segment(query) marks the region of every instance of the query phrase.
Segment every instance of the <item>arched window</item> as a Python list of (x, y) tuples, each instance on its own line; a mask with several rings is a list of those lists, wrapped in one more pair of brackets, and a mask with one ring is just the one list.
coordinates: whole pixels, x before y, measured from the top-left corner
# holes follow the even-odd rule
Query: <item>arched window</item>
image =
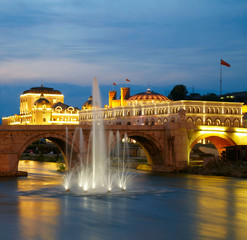
[(161, 125), (162, 123), (161, 119), (159, 118), (157, 121), (157, 125)]
[(189, 112), (187, 113), (191, 113), (191, 108), (189, 106), (187, 111)]
[(70, 113), (74, 111), (74, 108), (70, 106), (71, 107), (67, 107), (69, 108), (67, 109)]
[(196, 121), (196, 126), (202, 125), (202, 119), (201, 118), (197, 118)]
[(225, 121), (225, 125), (224, 123), (225, 127), (230, 127), (231, 125), (231, 121), (228, 119), (226, 119)]
[(187, 122), (187, 126), (192, 126), (193, 122), (192, 118), (189, 117), (186, 122)]
[(206, 125), (212, 125), (212, 120), (208, 118), (206, 121)]
[(153, 118), (151, 121), (151, 125), (155, 125), (155, 122)]
[(235, 119), (234, 122), (234, 127), (239, 127), (240, 125), (240, 123), (238, 119)]
[(166, 118), (164, 118), (163, 122), (166, 123), (168, 122), (168, 119)]
[(221, 123), (220, 119), (216, 119), (215, 121), (215, 125), (218, 126), (222, 125), (221, 124)]
[(145, 125), (149, 125), (149, 122), (147, 118), (145, 121)]

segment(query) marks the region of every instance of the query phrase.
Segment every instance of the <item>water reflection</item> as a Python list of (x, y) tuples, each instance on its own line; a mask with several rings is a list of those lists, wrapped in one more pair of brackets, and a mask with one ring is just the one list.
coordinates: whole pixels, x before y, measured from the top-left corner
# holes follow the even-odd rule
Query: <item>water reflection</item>
[(0, 232), (4, 239), (33, 239), (56, 239), (63, 240), (73, 238), (73, 240), (80, 239), (148, 239), (189, 239), (222, 239), (226, 240), (245, 239), (247, 232), (247, 180), (241, 179), (201, 176), (177, 175), (161, 175), (137, 174), (133, 189), (124, 193), (112, 194), (86, 194), (66, 193), (62, 186), (62, 175), (56, 172), (56, 165), (51, 163), (43, 163), (24, 161), (20, 163), (20, 170), (29, 171), (29, 177), (13, 179), (0, 179), (0, 223), (4, 230)]
[(201, 176), (188, 176), (188, 182), (192, 189), (196, 190), (194, 205), (194, 211), (198, 220), (196, 221), (195, 228), (197, 230), (198, 236), (208, 239), (244, 239), (246, 235), (247, 217), (247, 205), (246, 201), (247, 197), (247, 181), (232, 178)]
[(237, 239), (242, 239), (246, 238), (247, 217), (247, 183), (246, 181), (242, 181), (234, 184), (233, 191), (234, 195), (233, 204), (234, 207), (233, 208), (232, 214), (234, 217), (233, 221), (232, 221), (236, 229), (239, 229), (235, 232), (236, 238)]
[(56, 234), (58, 222), (58, 216), (60, 215), (61, 209), (58, 199), (43, 198), (41, 199), (19, 196), (19, 202), (18, 206), (19, 212), (19, 225), (22, 239), (45, 239), (50, 240), (56, 239)]
[(48, 162), (41, 162), (25, 160), (21, 160), (23, 161), (19, 161), (19, 170), (23, 171), (27, 171), (29, 174), (27, 178), (23, 178), (19, 181), (18, 182), (18, 187), (19, 191), (35, 191), (43, 189), (52, 188), (56, 186), (60, 186), (62, 183), (61, 173), (60, 175), (56, 170), (56, 163)]

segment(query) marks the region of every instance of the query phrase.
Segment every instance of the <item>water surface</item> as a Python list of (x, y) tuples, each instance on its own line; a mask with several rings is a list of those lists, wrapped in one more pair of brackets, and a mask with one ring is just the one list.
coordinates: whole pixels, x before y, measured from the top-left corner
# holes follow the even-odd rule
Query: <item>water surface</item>
[(10, 178), (0, 178), (0, 217), (1, 239), (10, 239), (29, 240), (44, 239), (51, 240), (56, 239), (60, 240), (67, 239), (108, 239), (189, 239), (230, 239), (246, 239), (247, 233), (247, 180), (231, 178), (165, 174), (161, 175), (153, 175), (145, 173), (137, 173), (132, 184), (126, 192), (116, 191), (111, 194), (104, 193), (98, 194), (83, 193), (75, 189), (73, 193), (66, 193), (62, 185), (63, 179), (61, 174), (56, 172), (56, 163), (42, 163), (30, 161), (21, 161), (19, 169), (30, 173), (28, 177)]

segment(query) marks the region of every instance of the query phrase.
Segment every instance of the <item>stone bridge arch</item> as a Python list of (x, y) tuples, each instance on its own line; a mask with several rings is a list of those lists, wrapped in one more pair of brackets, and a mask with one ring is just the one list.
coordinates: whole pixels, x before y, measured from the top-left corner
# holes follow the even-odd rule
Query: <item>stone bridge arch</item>
[[(160, 166), (164, 165), (163, 156), (162, 157), (163, 150), (161, 144), (160, 146), (160, 141), (151, 135), (144, 132), (138, 131), (119, 131), (120, 136), (120, 140), (124, 138), (126, 133), (128, 137), (129, 138), (134, 139), (142, 148), (144, 151), (147, 158), (147, 161), (148, 165), (152, 166), (153, 169), (157, 168)], [(114, 147), (117, 143), (117, 134), (115, 133), (114, 135), (115, 137), (112, 143), (110, 144), (111, 148), (115, 148)]]
[(74, 142), (73, 140), (73, 136), (69, 136), (66, 138), (65, 134), (60, 133), (56, 133), (42, 132), (43, 133), (38, 133), (34, 135), (25, 138), (25, 142), (17, 149), (18, 155), (19, 160), (22, 154), (29, 145), (38, 140), (43, 139), (47, 139), (51, 141), (58, 147), (62, 154), (66, 165), (69, 166), (68, 161), (66, 154), (66, 144), (67, 146), (68, 155), (69, 157), (72, 152), (72, 158), (75, 159), (79, 153), (80, 152), (79, 145), (77, 139), (74, 139)]
[(189, 155), (192, 149), (195, 145), (199, 141), (203, 139), (207, 139), (215, 146), (219, 153), (220, 155), (223, 150), (224, 147), (232, 146), (237, 145), (234, 140), (227, 135), (222, 133), (205, 133), (196, 137), (191, 143), (189, 147), (189, 151), (188, 153)]

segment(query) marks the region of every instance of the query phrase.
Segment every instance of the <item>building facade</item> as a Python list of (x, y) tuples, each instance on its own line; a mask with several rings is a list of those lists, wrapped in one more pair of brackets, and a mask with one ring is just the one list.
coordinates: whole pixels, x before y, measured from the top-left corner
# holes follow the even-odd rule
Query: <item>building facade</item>
[(130, 88), (125, 87), (121, 88), (121, 95), (118, 100), (116, 91), (110, 91), (108, 104), (103, 108), (96, 108), (96, 111), (93, 111), (93, 100), (91, 95), (86, 103), (84, 103), (81, 110), (65, 104), (64, 101), (64, 95), (59, 91), (52, 88), (44, 87), (42, 84), (41, 87), (35, 87), (23, 92), (20, 97), (20, 114), (15, 115), (2, 118), (2, 125), (52, 125), (59, 124), (90, 125), (94, 116), (103, 119), (105, 125), (163, 125), (169, 122), (176, 122), (183, 119), (187, 125), (193, 127), (201, 125), (233, 127), (247, 127), (247, 116), (243, 117), (245, 112), (243, 103), (235, 102), (204, 101), (188, 100), (172, 101), (165, 96), (158, 93), (154, 92), (149, 89), (145, 92), (130, 96)]
[(15, 114), (15, 115), (2, 118), (2, 125), (36, 125), (73, 124), (78, 124), (79, 113), (79, 109), (73, 107), (68, 105), (64, 104), (64, 95), (59, 91), (52, 88), (44, 87), (42, 84), (41, 87), (34, 87), (30, 89), (23, 92), (20, 97), (20, 114)]
[[(198, 101), (190, 100), (171, 101), (165, 96), (155, 92), (149, 90), (148, 88), (147, 92), (140, 93), (130, 97), (130, 88), (121, 88), (121, 94), (120, 99), (117, 100), (116, 91), (109, 91), (109, 103), (103, 109), (96, 109), (95, 116), (103, 119), (105, 124), (110, 125), (162, 125), (168, 122), (176, 122), (183, 118), (188, 126), (194, 127), (198, 125), (203, 125), (233, 127), (239, 127), (243, 126), (243, 103), (231, 102)], [(79, 114), (79, 120), (80, 124), (88, 124), (90, 125), (93, 118), (93, 101), (90, 97), (90, 104), (86, 103)]]

